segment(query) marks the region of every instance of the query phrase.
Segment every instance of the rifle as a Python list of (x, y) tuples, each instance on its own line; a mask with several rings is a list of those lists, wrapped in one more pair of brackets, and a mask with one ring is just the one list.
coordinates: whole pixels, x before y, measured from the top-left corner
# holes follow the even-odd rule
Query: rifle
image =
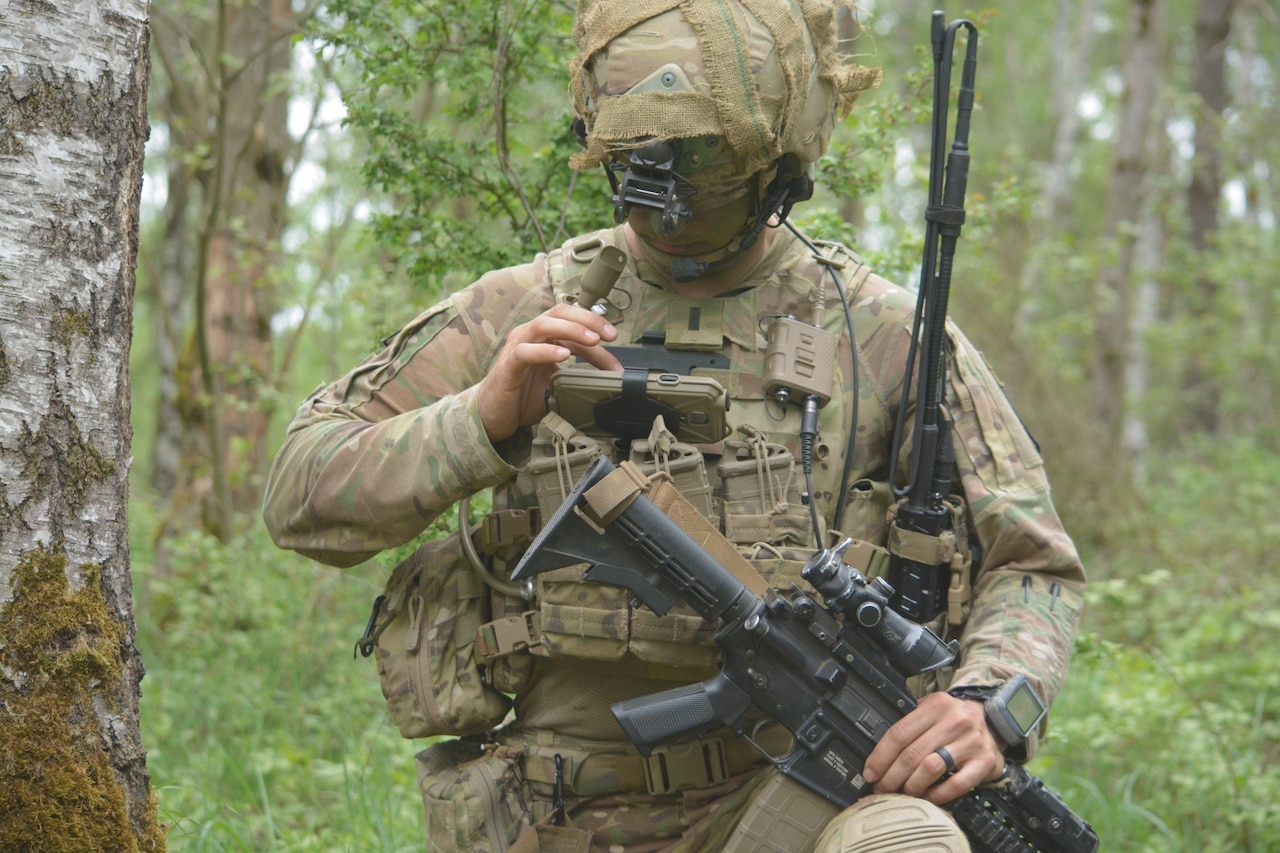
[[(753, 567), (678, 492), (665, 475), (647, 478), (633, 465), (601, 458), (586, 472), (517, 564), (511, 578), (522, 581), (559, 567), (587, 563), (582, 580), (622, 587), (660, 616), (682, 600), (709, 623), (719, 622), (714, 638), (724, 657), (721, 671), (709, 680), (614, 704), (611, 710), (632, 743), (646, 756), (659, 744), (700, 736), (723, 726), (743, 737), (784, 775), (841, 809), (870, 791), (861, 773), (866, 758), (891, 725), (917, 706), (906, 677), (948, 664), (957, 649), (888, 606), (893, 591), (883, 579), (869, 581), (840, 558), (845, 544), (813, 553), (801, 574), (821, 595), (822, 603), (796, 585), (789, 595), (770, 589)], [(1011, 763), (1003, 787), (980, 787), (946, 805), (977, 851), (988, 853), (1094, 853), (1099, 842), (1091, 827), (1022, 766)], [(793, 736), (787, 754), (773, 757), (752, 739), (748, 721), (763, 716), (783, 725)]]

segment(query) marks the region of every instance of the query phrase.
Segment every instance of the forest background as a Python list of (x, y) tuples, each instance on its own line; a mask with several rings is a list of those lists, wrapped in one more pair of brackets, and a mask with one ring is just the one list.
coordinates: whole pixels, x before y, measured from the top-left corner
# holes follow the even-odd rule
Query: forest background
[[(1280, 196), (1280, 8), (1274, 0), (1068, 0), (984, 5), (868, 0), (862, 62), (884, 68), (884, 86), (863, 98), (818, 169), (819, 196), (794, 214), (814, 235), (844, 238), (889, 278), (911, 286), (918, 275), (929, 142), (929, 17), (934, 8), (975, 19), (982, 30), (966, 226), (957, 258), (951, 313), (983, 349), (1046, 455), (1058, 505), (1093, 580), (1074, 665), (1035, 771), (1096, 827), (1108, 851), (1280, 851), (1280, 606), (1278, 490), (1280, 351), (1269, 342), (1276, 326)], [(130, 513), (138, 640), (147, 668), (140, 719), (172, 851), (404, 851), (422, 849), (412, 743), (399, 738), (383, 707), (372, 663), (351, 654), (395, 553), (341, 573), (273, 548), (257, 514), (266, 466), (297, 403), (319, 383), (337, 377), (423, 308), (492, 267), (517, 262), (609, 219), (608, 188), (600, 174), (572, 174), (566, 72), (572, 4), (563, 0), (153, 0), (151, 116), (132, 360), (134, 441)]]

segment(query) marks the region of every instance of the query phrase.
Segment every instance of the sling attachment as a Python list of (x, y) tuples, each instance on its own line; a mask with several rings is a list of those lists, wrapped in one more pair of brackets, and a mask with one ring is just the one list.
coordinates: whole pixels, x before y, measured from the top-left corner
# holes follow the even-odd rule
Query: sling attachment
[(371, 612), (365, 631), (355, 644), (355, 653), (366, 658), (372, 655), (376, 647), (376, 642), (378, 637), (389, 622), (389, 620), (380, 625), (376, 624), (380, 608), (386, 599), (386, 594), (379, 594), (374, 600)]
[(553, 812), (550, 820), (554, 826), (565, 826), (566, 816), (564, 794), (564, 757), (557, 752), (554, 756), (555, 770), (555, 775), (553, 799)]
[(950, 581), (947, 601), (948, 623), (953, 626), (959, 626), (964, 620), (963, 607), (969, 603), (971, 596), (971, 575), (972, 559), (966, 548), (959, 548), (952, 556), (950, 563)]
[(585, 519), (600, 529), (605, 528), (620, 516), (641, 493), (648, 491), (650, 480), (670, 480), (666, 475), (659, 473), (652, 478), (646, 477), (635, 464), (629, 461), (624, 461), (583, 494), (585, 505), (578, 510)]

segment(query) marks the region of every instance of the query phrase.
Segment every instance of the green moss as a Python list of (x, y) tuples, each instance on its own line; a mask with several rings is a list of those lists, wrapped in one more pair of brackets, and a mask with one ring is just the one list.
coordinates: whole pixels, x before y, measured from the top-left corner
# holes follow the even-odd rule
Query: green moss
[(66, 578), (66, 557), (62, 551), (38, 549), (25, 554), (12, 575), (13, 600), (0, 609), (0, 623), (5, 625), (5, 645), (0, 650), (0, 704), (4, 736), (0, 741), (0, 850), (16, 853), (66, 853), (163, 851), (166, 843), (152, 797), (143, 815), (129, 816), (122, 782), (111, 766), (99, 717), (101, 705), (129, 693), (121, 683), (127, 637), (105, 602), (97, 565), (82, 565), (83, 587), (72, 592)]
[(41, 422), (38, 431), (33, 433), (24, 424), (15, 444), (26, 460), (22, 479), (33, 483), (33, 493), (45, 495), (57, 484), (61, 501), (69, 508), (75, 509), (83, 504), (86, 493), (93, 483), (103, 480), (115, 471), (117, 463), (102, 453), (85, 439), (72, 412), (61, 399), (55, 398), (51, 403), (49, 412)]
[(51, 338), (62, 345), (65, 349), (69, 349), (77, 335), (88, 336), (91, 331), (90, 318), (86, 312), (59, 311), (53, 318), (51, 326)]

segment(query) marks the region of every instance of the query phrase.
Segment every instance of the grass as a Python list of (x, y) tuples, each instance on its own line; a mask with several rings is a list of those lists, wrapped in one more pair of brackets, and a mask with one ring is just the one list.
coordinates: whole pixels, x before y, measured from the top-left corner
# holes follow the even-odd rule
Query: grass
[(141, 701), (144, 740), (149, 749), (148, 762), (173, 851), (352, 851), (421, 851), (422, 823), (412, 761), (418, 745), (401, 739), (386, 713), (371, 660), (353, 658), (353, 648), (376, 590), (359, 572), (343, 574), (277, 550), (256, 527), (227, 548), (197, 533), (169, 542), (168, 572), (156, 575), (145, 543), (136, 546), (134, 564), (140, 647), (148, 668)]
[[(1223, 450), (1191, 452), (1168, 466), (1148, 495), (1153, 511), (1106, 537), (1086, 559), (1094, 582), (1073, 668), (1055, 710), (1050, 737), (1031, 769), (1098, 829), (1106, 852), (1269, 853), (1280, 850), (1280, 674), (1274, 655), (1280, 644), (1280, 527), (1274, 520), (1274, 483), (1280, 481), (1280, 459), (1247, 444)], [(132, 526), (138, 641), (149, 671), (143, 683), (142, 719), (149, 764), (172, 851), (421, 851), (422, 827), (412, 756), (421, 745), (402, 740), (386, 715), (372, 662), (351, 655), (387, 561), (342, 573), (276, 550), (256, 523), (226, 547), (194, 532), (166, 542), (167, 569), (158, 572), (149, 535), (155, 520), (146, 501), (135, 500)]]

